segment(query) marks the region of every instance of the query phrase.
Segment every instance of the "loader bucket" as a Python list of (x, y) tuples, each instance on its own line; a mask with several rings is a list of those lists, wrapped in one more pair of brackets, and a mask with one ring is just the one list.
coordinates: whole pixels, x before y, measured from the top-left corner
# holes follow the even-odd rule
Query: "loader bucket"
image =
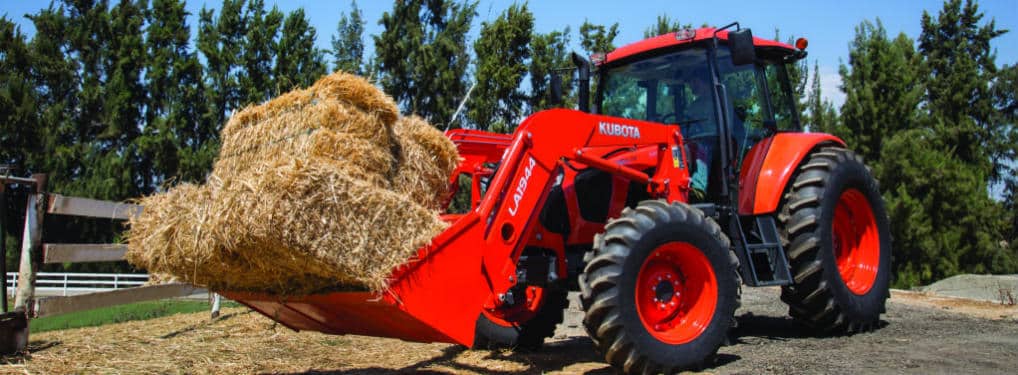
[(450, 227), (434, 238), (431, 244), (419, 250), (416, 259), (393, 270), (389, 289), (380, 293), (364, 292), (339, 292), (297, 297), (288, 297), (257, 293), (222, 291), (217, 293), (247, 306), (291, 329), (315, 331), (331, 334), (350, 334), (396, 338), (409, 341), (454, 343), (473, 346), (475, 325), (485, 300), (490, 296), (491, 290), (482, 269), (482, 253), (477, 247), (468, 245), (482, 243), (482, 225), (475, 212), (460, 216)]

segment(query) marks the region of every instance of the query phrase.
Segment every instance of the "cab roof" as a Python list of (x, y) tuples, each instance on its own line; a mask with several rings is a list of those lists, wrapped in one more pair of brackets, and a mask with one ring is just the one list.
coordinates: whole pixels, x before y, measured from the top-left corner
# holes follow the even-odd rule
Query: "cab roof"
[[(678, 39), (676, 36), (678, 32), (669, 33), (646, 39), (620, 47), (609, 53), (605, 57), (604, 61), (597, 65), (608, 64), (634, 56), (659, 49), (700, 42), (712, 39), (716, 28), (710, 27), (700, 28), (695, 30), (695, 37), (687, 39)], [(795, 48), (790, 45), (776, 41), (760, 38), (753, 36), (754, 47), (785, 49), (789, 52), (794, 52)], [(717, 36), (720, 41), (726, 42), (728, 39), (728, 30), (719, 31)]]

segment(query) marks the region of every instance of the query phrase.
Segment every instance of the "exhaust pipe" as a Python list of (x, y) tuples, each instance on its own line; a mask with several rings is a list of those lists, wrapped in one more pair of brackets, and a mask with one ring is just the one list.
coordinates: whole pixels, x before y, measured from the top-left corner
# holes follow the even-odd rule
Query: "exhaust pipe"
[(573, 51), (571, 55), (572, 62), (576, 65), (578, 73), (578, 109), (583, 112), (590, 113), (590, 89), (591, 67), (591, 63), (584, 57)]

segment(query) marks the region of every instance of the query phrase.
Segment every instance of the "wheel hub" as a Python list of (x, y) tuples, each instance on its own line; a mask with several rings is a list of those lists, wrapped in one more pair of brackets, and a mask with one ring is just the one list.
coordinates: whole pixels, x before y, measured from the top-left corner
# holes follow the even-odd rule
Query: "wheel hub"
[(672, 299), (676, 297), (675, 290), (679, 283), (676, 280), (675, 284), (666, 280), (662, 280), (654, 287), (655, 301), (662, 303), (671, 301)]
[(681, 344), (692, 340), (699, 336), (710, 323), (717, 303), (717, 281), (709, 261), (699, 249), (685, 242), (670, 242), (656, 248), (645, 260), (637, 277), (636, 294), (636, 305), (641, 320), (648, 332), (659, 340), (674, 344)]

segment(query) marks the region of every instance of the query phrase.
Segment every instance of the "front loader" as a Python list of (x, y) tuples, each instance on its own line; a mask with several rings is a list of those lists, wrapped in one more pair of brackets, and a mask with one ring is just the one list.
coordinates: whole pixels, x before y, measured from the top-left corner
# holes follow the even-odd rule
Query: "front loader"
[[(579, 290), (586, 330), (607, 362), (626, 373), (665, 373), (707, 365), (727, 336), (740, 302), (740, 286), (780, 286), (791, 315), (822, 333), (851, 333), (873, 329), (883, 311), (888, 293), (891, 248), (886, 213), (875, 181), (859, 158), (833, 135), (802, 132), (785, 65), (805, 57), (805, 42), (797, 47), (752, 37), (750, 31), (734, 24), (718, 29), (683, 30), (634, 43), (589, 60), (578, 57), (580, 110), (555, 109), (537, 113), (523, 121), (511, 136), (472, 130), (448, 131), (464, 159), (449, 180), (454, 192), (444, 219), (451, 225), (405, 265), (392, 270), (388, 289), (381, 293), (343, 292), (297, 297), (226, 291), (220, 292), (293, 329), (388, 337), (413, 341), (458, 343), (470, 347), (510, 347), (537, 349), (561, 321), (568, 290)], [(596, 92), (590, 94), (588, 78), (597, 79)]]

